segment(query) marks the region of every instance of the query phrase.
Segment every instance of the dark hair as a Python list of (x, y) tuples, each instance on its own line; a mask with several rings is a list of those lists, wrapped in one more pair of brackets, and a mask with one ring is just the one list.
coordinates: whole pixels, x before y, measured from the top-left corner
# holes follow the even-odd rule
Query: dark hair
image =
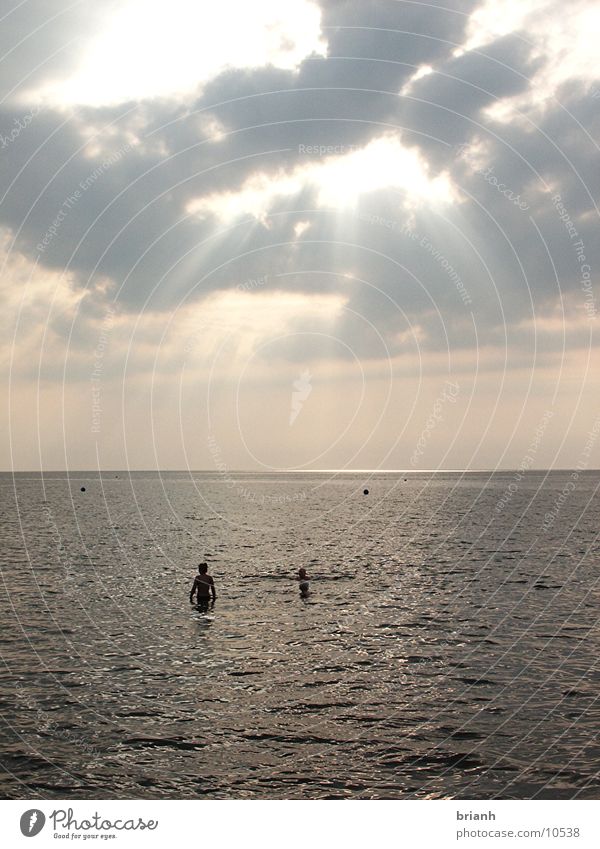
[(198, 569), (200, 573), (205, 574), (208, 570), (208, 564), (205, 562), (198, 564)]

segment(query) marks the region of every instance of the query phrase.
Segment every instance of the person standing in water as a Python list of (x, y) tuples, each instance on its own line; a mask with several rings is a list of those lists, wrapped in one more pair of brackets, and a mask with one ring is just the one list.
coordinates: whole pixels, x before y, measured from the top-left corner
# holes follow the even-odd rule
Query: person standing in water
[(205, 562), (198, 564), (198, 575), (196, 575), (190, 594), (190, 602), (193, 603), (194, 593), (196, 596), (197, 604), (207, 603), (212, 595), (213, 603), (216, 599), (216, 591), (213, 578), (208, 573), (208, 564)]
[(303, 567), (299, 569), (298, 574), (299, 587), (301, 596), (304, 597), (308, 596), (309, 592), (309, 580), (306, 571)]

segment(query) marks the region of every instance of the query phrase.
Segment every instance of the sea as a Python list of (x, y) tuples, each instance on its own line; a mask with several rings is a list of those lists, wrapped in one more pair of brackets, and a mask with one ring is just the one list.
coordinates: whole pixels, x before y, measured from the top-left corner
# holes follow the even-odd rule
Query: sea
[[(115, 472), (1, 474), (0, 794), (3, 798), (78, 799), (148, 798), (289, 799), (469, 799), (600, 798), (599, 473), (579, 471), (380, 473)], [(188, 600), (193, 578), (201, 561), (207, 561), (218, 592), (215, 605), (200, 609)], [(305, 566), (311, 583), (308, 597), (300, 595), (296, 573)]]

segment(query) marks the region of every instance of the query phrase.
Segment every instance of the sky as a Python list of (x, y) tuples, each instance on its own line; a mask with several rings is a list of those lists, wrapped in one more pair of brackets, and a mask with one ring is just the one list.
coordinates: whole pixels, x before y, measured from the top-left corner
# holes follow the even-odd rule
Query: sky
[(1, 466), (4, 470), (97, 469), (208, 469), (226, 476), (232, 470), (599, 468), (600, 464), (600, 371), (598, 367), (600, 138), (600, 6), (595, 2), (544, 0), (455, 0), (427, 3), (410, 0), (222, 0), (217, 4), (150, 0), (6, 1), (0, 14), (0, 341), (3, 384)]

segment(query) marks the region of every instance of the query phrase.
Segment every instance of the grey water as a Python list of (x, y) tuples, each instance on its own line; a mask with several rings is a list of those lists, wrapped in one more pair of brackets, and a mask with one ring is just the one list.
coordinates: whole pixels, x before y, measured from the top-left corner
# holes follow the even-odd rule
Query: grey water
[[(294, 474), (142, 473), (1, 474), (0, 794), (6, 798), (232, 798), (241, 799), (600, 798), (599, 618), (599, 472), (580, 472), (573, 488), (571, 472), (486, 473)], [(199, 611), (188, 598), (197, 563), (207, 559), (219, 593), (214, 608)], [(301, 599), (295, 575), (301, 565), (309, 571), (311, 594)]]

